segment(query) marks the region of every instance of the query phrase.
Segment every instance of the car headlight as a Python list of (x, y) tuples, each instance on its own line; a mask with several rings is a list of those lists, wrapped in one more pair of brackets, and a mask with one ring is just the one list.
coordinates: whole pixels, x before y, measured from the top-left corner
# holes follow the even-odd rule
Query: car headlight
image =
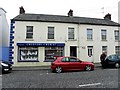
[(2, 63), (1, 64), (1, 65), (6, 66), (8, 66), (8, 64)]

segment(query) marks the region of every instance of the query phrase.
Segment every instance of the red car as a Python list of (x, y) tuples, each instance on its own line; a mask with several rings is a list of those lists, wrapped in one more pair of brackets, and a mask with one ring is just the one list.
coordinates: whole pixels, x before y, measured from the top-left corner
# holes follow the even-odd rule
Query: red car
[(81, 61), (81, 60), (75, 57), (58, 57), (55, 61), (51, 63), (51, 69), (54, 73), (55, 70), (55, 72), (60, 73), (63, 71), (79, 70), (84, 70), (89, 71), (94, 70), (94, 64), (90, 62)]

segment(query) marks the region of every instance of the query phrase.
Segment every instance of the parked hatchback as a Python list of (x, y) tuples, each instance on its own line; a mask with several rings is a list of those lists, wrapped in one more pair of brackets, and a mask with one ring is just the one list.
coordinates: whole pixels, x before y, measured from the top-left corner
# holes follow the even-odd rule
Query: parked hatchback
[(51, 69), (54, 73), (54, 71), (58, 73), (61, 73), (63, 71), (67, 71), (80, 70), (84, 70), (89, 71), (94, 70), (94, 64), (90, 62), (86, 62), (79, 59), (75, 57), (58, 57), (55, 61), (51, 63)]
[(103, 62), (103, 66), (102, 64), (103, 68), (110, 67), (114, 67), (119, 68), (120, 66), (120, 55), (114, 54), (107, 56)]

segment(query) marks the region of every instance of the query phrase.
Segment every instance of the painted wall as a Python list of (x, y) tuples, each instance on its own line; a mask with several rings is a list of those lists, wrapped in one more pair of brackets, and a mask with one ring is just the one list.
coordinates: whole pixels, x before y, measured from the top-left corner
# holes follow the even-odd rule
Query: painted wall
[[(15, 27), (13, 31), (15, 31), (13, 35), (14, 35), (14, 47), (13, 52), (14, 50), (13, 59), (11, 60), (14, 60), (14, 65), (19, 66), (24, 66), (24, 65), (28, 66), (32, 65), (34, 66), (41, 65), (45, 64), (46, 65), (51, 63), (47, 63), (43, 62), (45, 57), (44, 58), (44, 54), (45, 48), (43, 47), (39, 47), (39, 52), (41, 52), (41, 53), (38, 58), (40, 62), (17, 62), (18, 54), (17, 56), (18, 49), (18, 45), (17, 47), (16, 43), (22, 43), (26, 42), (31, 43), (65, 43), (65, 56), (70, 56), (70, 46), (77, 46), (77, 58), (78, 56), (81, 60), (93, 62), (100, 62), (99, 57), (102, 52), (102, 46), (108, 46), (108, 55), (111, 54), (115, 53), (115, 46), (119, 45), (118, 44), (118, 42), (115, 42), (114, 37), (114, 30), (118, 30), (118, 28), (117, 27), (107, 26), (88, 25), (84, 25), (80, 24), (80, 25), (77, 24), (61, 23), (36, 22), (15, 21), (14, 27), (15, 25)], [(55, 39), (51, 41), (47, 39), (47, 34), (48, 26), (52, 26), (55, 27)], [(26, 26), (33, 26), (33, 40), (30, 41), (26, 40)], [(75, 28), (75, 40), (69, 41), (68, 38), (68, 27), (72, 27)], [(87, 31), (86, 33), (87, 28), (89, 28), (93, 29), (93, 41), (87, 41)], [(107, 41), (101, 41), (101, 29), (106, 29), (107, 31)], [(93, 46), (93, 56), (92, 58), (88, 57), (87, 52), (88, 54), (87, 46)], [(34, 64), (31, 64), (32, 63)]]
[(6, 17), (6, 11), (2, 8), (0, 8), (0, 60), (9, 60), (9, 51), (8, 53), (9, 49), (9, 27)]
[[(81, 45), (80, 50), (80, 58), (84, 60), (88, 60), (90, 59), (87, 54), (88, 53), (87, 50), (87, 46), (93, 46), (93, 55), (92, 59), (93, 57), (93, 62), (100, 62), (100, 59), (99, 59), (102, 52), (102, 46), (107, 46), (107, 55), (114, 54), (115, 52), (115, 46), (118, 46), (118, 42), (115, 41), (114, 32), (114, 30), (118, 30), (118, 29), (117, 27), (107, 26), (97, 26), (93, 25), (95, 26), (87, 25), (81, 25), (80, 32), (83, 32), (81, 33), (80, 34), (80, 47)], [(87, 32), (87, 28), (89, 28), (93, 29), (93, 41), (88, 41), (87, 38), (87, 34), (86, 36)], [(102, 41), (101, 38), (101, 29), (106, 29), (107, 31), (107, 41)], [(84, 49), (81, 47), (85, 47)]]

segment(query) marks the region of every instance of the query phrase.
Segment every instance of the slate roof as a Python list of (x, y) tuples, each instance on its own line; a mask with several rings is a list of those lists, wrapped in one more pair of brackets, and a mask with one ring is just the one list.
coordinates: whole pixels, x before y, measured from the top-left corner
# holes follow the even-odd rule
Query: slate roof
[(97, 25), (113, 26), (120, 26), (120, 24), (117, 23), (113, 21), (104, 19), (93, 18), (83, 17), (68, 16), (57, 15), (53, 15), (41, 14), (21, 14), (13, 18), (14, 21), (33, 21), (37, 22), (35, 21), (42, 22), (54, 22), (63, 23), (67, 23), (82, 24)]

